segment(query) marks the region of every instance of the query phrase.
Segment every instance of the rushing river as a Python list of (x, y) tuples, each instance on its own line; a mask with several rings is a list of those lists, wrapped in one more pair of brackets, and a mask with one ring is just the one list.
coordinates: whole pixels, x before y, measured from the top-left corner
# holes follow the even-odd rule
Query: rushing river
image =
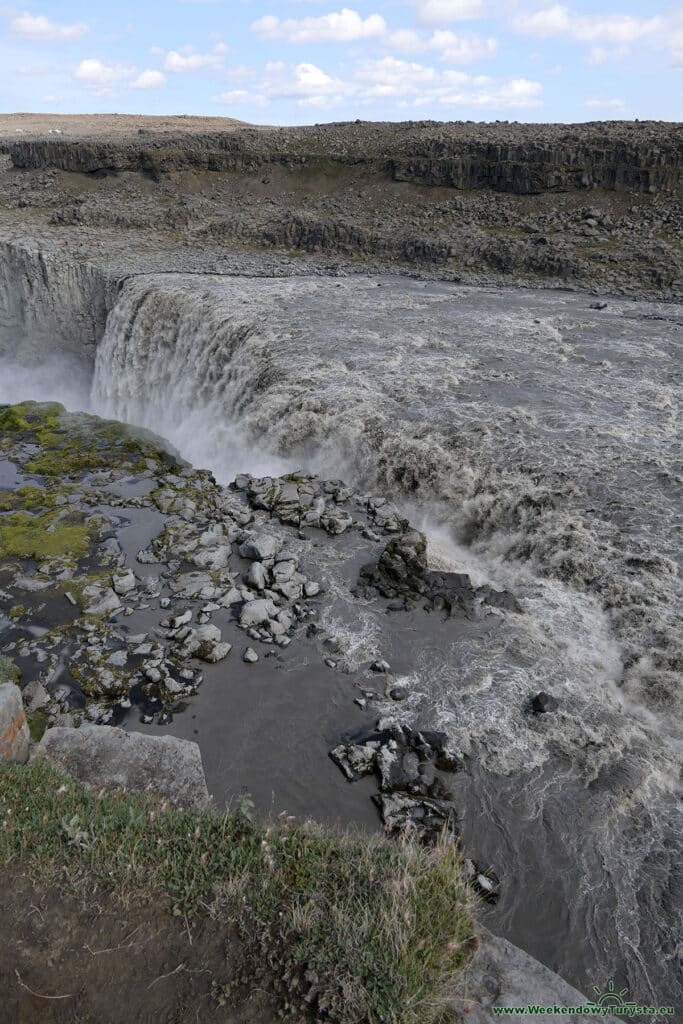
[[(308, 278), (276, 280), (155, 275), (125, 282), (98, 348), (90, 399), (94, 411), (151, 428), (171, 441), (186, 458), (227, 482), (238, 472), (277, 473), (301, 466), (392, 496), (429, 535), (432, 562), (514, 591), (525, 613), (509, 616), (492, 636), (463, 635), (445, 643), (410, 635), (412, 697), (402, 714), (446, 729), (470, 766), (456, 793), (464, 814), (464, 837), (503, 878), (503, 898), (486, 912), (488, 923), (588, 992), (614, 977), (643, 1003), (683, 1003), (680, 858), (681, 650), (680, 611), (681, 452), (678, 425), (683, 341), (683, 307), (611, 300), (605, 309), (593, 309), (588, 296), (558, 292), (483, 290), (386, 278)], [(0, 399), (61, 396), (51, 370), (30, 385), (6, 369)], [(368, 620), (350, 605), (336, 607), (337, 627), (362, 658)], [(543, 689), (558, 697), (558, 711), (533, 717), (525, 710), (529, 695)]]

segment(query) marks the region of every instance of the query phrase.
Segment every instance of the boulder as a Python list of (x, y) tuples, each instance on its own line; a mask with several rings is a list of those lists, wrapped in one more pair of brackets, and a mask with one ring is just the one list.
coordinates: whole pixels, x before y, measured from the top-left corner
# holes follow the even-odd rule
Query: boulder
[(136, 579), (133, 571), (129, 569), (120, 575), (114, 575), (112, 579), (112, 584), (114, 592), (119, 596), (123, 596), (133, 591), (136, 586)]
[(77, 781), (96, 789), (142, 791), (154, 791), (176, 805), (189, 808), (206, 808), (210, 802), (199, 747), (196, 743), (170, 736), (152, 736), (129, 732), (110, 726), (84, 724), (79, 728), (54, 727), (45, 733), (36, 751), (36, 757), (46, 758), (73, 776)]
[(277, 614), (277, 609), (271, 600), (267, 599), (260, 599), (246, 602), (241, 609), (240, 618), (240, 624), (243, 626), (249, 626), (260, 625), (266, 622)]
[[(493, 1007), (525, 1007), (529, 1004), (566, 1007), (583, 1006), (589, 1001), (559, 976), (521, 949), (504, 939), (494, 935), (477, 923), (475, 952), (468, 964), (457, 977), (455, 998), (449, 1001), (453, 1009), (471, 1024), (488, 1024), (496, 1018)], [(565, 1014), (561, 1019), (569, 1022), (594, 1021), (598, 1019), (594, 1014)]]
[(263, 564), (259, 561), (253, 561), (250, 566), (247, 575), (247, 582), (258, 591), (263, 591), (266, 587), (268, 582), (266, 570)]
[(89, 586), (84, 588), (84, 595), (88, 600), (88, 604), (84, 607), (85, 614), (90, 615), (108, 617), (121, 609), (122, 605), (118, 596), (111, 587), (103, 589), (95, 586)]
[(242, 557), (252, 560), (263, 561), (270, 558), (274, 558), (279, 552), (283, 546), (283, 542), (272, 534), (264, 534), (255, 535), (244, 542), (240, 547), (239, 552)]
[(7, 761), (19, 763), (25, 763), (28, 759), (30, 738), (23, 705), (21, 692), (15, 682), (2, 682), (0, 686), (0, 764)]
[(534, 714), (540, 714), (552, 712), (558, 708), (559, 704), (558, 699), (545, 692), (540, 692), (531, 699), (531, 707)]

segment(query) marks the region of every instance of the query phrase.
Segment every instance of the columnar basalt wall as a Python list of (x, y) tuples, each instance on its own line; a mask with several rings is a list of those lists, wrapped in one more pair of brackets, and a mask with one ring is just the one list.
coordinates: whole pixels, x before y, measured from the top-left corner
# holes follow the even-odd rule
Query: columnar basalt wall
[(351, 166), (367, 174), (432, 186), (447, 186), (459, 189), (485, 189), (522, 195), (565, 190), (597, 188), (646, 192), (678, 189), (683, 179), (683, 131), (679, 125), (650, 122), (624, 122), (581, 125), (530, 125), (409, 122), (402, 124), (338, 124), (297, 128), (232, 128), (224, 133), (211, 132), (154, 134), (141, 128), (137, 134), (112, 138), (36, 138), (0, 141), (0, 148), (8, 153), (15, 167), (26, 169), (51, 167), (94, 174), (134, 169), (155, 177), (175, 170), (190, 168), (212, 171), (253, 171), (271, 164), (307, 171), (324, 162), (339, 170)]
[(116, 292), (116, 283), (89, 263), (55, 255), (49, 256), (37, 248), (0, 241), (0, 357), (11, 358), (19, 354), (24, 358), (40, 353), (69, 352), (89, 362), (93, 362), (96, 343), (103, 333), (108, 310)]

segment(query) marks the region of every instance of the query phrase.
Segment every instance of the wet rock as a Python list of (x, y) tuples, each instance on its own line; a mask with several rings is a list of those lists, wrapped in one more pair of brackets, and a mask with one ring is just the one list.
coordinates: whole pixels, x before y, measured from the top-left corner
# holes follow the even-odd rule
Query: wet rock
[(342, 744), (330, 751), (330, 757), (346, 776), (349, 781), (355, 781), (361, 777), (372, 773), (375, 768), (379, 743), (372, 741), (364, 745), (350, 744), (346, 745)]
[(559, 706), (559, 701), (553, 696), (542, 691), (535, 695), (531, 701), (531, 708), (534, 714), (541, 714), (555, 711)]
[(142, 549), (137, 552), (136, 561), (140, 564), (159, 564), (159, 559), (151, 549)]
[(343, 533), (352, 525), (353, 521), (352, 516), (344, 510), (335, 509), (334, 511), (327, 510), (320, 515), (320, 524), (330, 535), (339, 535)]
[(186, 609), (186, 611), (172, 618), (170, 624), (173, 629), (178, 629), (192, 620), (193, 614), (191, 609)]
[(240, 624), (245, 627), (262, 625), (277, 614), (277, 610), (273, 602), (268, 599), (257, 599), (245, 603), (242, 608), (240, 614)]
[(389, 542), (382, 553), (379, 564), (381, 571), (389, 578), (399, 583), (407, 583), (412, 579), (421, 576), (427, 569), (427, 544), (425, 534), (412, 530), (404, 533)]
[(30, 738), (20, 688), (13, 682), (0, 682), (0, 764), (7, 761), (23, 764), (28, 760)]
[(398, 702), (406, 699), (409, 695), (409, 691), (407, 687), (400, 685), (390, 687), (389, 694), (391, 699)]
[(115, 667), (122, 667), (126, 664), (128, 655), (126, 649), (122, 649), (113, 652), (107, 659), (107, 663)]
[(231, 548), (229, 544), (224, 544), (209, 548), (204, 548), (192, 555), (191, 559), (193, 563), (199, 567), (214, 572), (227, 567), (229, 563)]
[[(437, 841), (445, 828), (455, 837), (455, 808), (443, 783), (436, 773), (437, 769), (451, 771), (460, 766), (448, 756), (446, 734), (411, 729), (392, 719), (380, 720), (376, 731), (360, 735), (351, 742), (340, 744), (329, 755), (351, 782), (373, 771), (377, 774), (380, 793), (373, 798), (389, 830), (394, 833), (407, 829), (427, 843)], [(375, 694), (365, 691), (365, 698), (377, 698)], [(384, 798), (396, 797), (395, 801)]]
[(118, 595), (110, 588), (103, 589), (95, 586), (89, 586), (84, 588), (84, 594), (89, 600), (84, 609), (85, 613), (89, 615), (102, 616), (109, 616), (120, 610), (122, 605)]
[(247, 575), (247, 582), (257, 590), (262, 591), (267, 585), (268, 580), (266, 570), (262, 562), (258, 561), (253, 561), (249, 568)]
[(36, 680), (32, 680), (22, 689), (22, 697), (25, 707), (32, 712), (44, 708), (50, 704), (50, 695), (40, 681)]
[[(531, 1002), (543, 1006), (573, 1007), (586, 1005), (587, 999), (547, 967), (505, 939), (493, 935), (477, 922), (474, 954), (455, 980), (455, 992), (449, 1003), (460, 1019), (466, 1020), (471, 1024), (488, 1024), (497, 1017), (494, 1008), (503, 1007), (526, 1006)], [(583, 1021), (593, 1022), (600, 1019), (593, 1015), (568, 1014), (562, 1018), (571, 1024)]]
[(95, 789), (146, 791), (151, 789), (170, 800), (173, 804), (190, 808), (203, 808), (209, 806), (210, 800), (202, 765), (200, 750), (196, 743), (169, 736), (160, 737), (127, 732), (117, 728), (84, 724), (78, 729), (56, 727), (46, 732), (37, 748), (36, 756), (45, 758), (56, 764), (80, 782)]
[(296, 563), (292, 560), (286, 560), (284, 561), (277, 561), (273, 569), (272, 573), (274, 581), (279, 584), (287, 582), (293, 577), (296, 570)]
[(239, 552), (242, 558), (254, 560), (263, 561), (274, 558), (282, 548), (283, 542), (278, 538), (271, 534), (267, 534), (263, 533), (254, 535), (240, 545)]
[(135, 589), (137, 582), (134, 573), (130, 569), (126, 572), (112, 577), (112, 587), (115, 593), (120, 596), (124, 596)]
[(225, 642), (221, 642), (212, 646), (205, 654), (201, 655), (202, 659), (208, 663), (214, 664), (225, 659), (232, 649), (232, 644)]
[(432, 799), (418, 799), (399, 793), (386, 794), (382, 793), (372, 798), (379, 810), (387, 831), (396, 835), (408, 834), (413, 835), (426, 844), (433, 845), (439, 842), (445, 830), (454, 840), (458, 836), (454, 806), (448, 801)]
[(468, 880), (474, 891), (484, 899), (488, 903), (495, 904), (499, 897), (499, 889), (500, 881), (496, 874), (490, 869), (482, 870), (479, 864), (468, 858), (465, 862), (465, 870)]
[(516, 598), (508, 591), (498, 591), (488, 586), (480, 587), (476, 592), (476, 596), (482, 598), (482, 603), (489, 606), (517, 613), (521, 613), (523, 610)]
[(370, 670), (377, 673), (386, 673), (390, 672), (391, 668), (390, 664), (385, 660), (375, 660), (370, 666)]
[(29, 592), (40, 592), (48, 589), (51, 585), (50, 581), (37, 579), (32, 577), (19, 576), (14, 579), (14, 588)]

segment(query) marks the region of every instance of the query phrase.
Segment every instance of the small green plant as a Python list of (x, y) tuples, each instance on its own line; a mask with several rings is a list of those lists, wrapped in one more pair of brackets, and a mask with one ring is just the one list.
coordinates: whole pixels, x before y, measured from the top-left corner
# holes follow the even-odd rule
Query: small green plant
[[(245, 964), (258, 964), (259, 975), (278, 982), (288, 1006), (311, 1006), (333, 1024), (436, 1024), (454, 980), (471, 953), (473, 930), (470, 895), (457, 851), (449, 842), (429, 851), (408, 840), (400, 842), (286, 819), (268, 824), (247, 820), (243, 813), (179, 811), (148, 795), (96, 794), (85, 789), (40, 758), (25, 766), (8, 765), (0, 768), (0, 863), (26, 866), (34, 878), (86, 892), (164, 899), (170, 911), (188, 920), (208, 913), (216, 926), (242, 938)], [(212, 996), (221, 1006), (228, 1002), (236, 987), (249, 979), (239, 976), (213, 985)]]

